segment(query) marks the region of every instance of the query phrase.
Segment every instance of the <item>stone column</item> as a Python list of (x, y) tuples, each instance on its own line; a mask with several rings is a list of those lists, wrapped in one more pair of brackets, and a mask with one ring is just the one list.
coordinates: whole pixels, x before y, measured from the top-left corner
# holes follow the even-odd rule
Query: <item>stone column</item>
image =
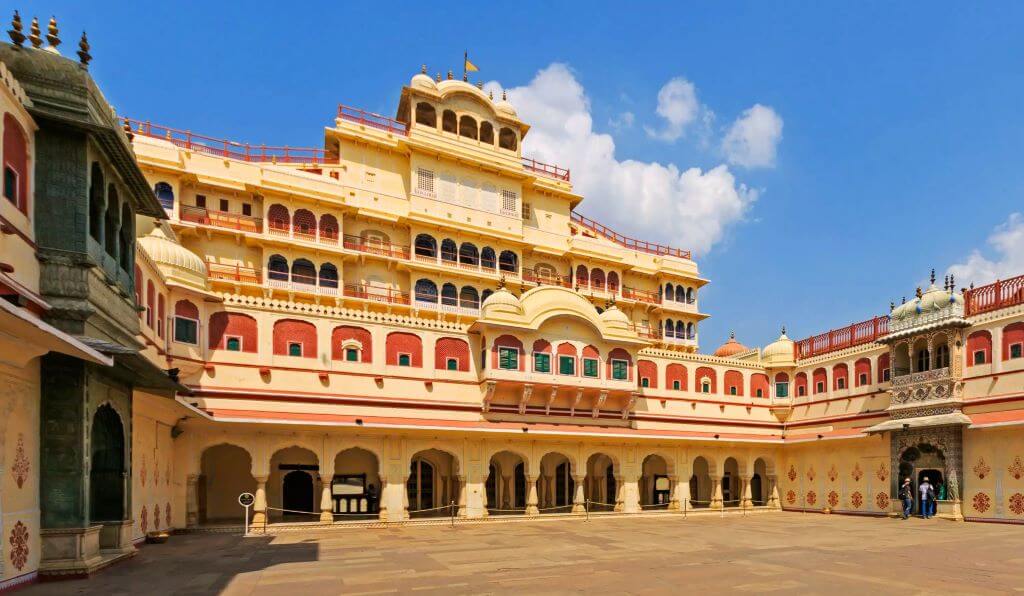
[(461, 518), (467, 517), (467, 483), (466, 476), (461, 475), (456, 477), (455, 477), (458, 484), (457, 493), (457, 516)]
[(254, 478), (257, 482), (254, 504), (254, 512), (252, 520), (252, 525), (257, 526), (263, 526), (267, 520), (266, 482), (269, 476), (258, 476)]
[(619, 498), (616, 505), (616, 510), (626, 513), (638, 513), (642, 511), (638, 487), (640, 476), (632, 476), (630, 477), (622, 476), (620, 485), (618, 490)]
[(501, 485), (500, 495), (496, 507), (498, 509), (513, 509), (515, 501), (511, 483), (511, 478), (507, 476), (500, 476)]
[(586, 476), (573, 476), (574, 484), (574, 492), (572, 513), (584, 513), (586, 510), (585, 500), (586, 500), (585, 492)]
[(684, 475), (676, 477), (672, 480), (674, 484), (673, 493), (673, 497), (679, 509), (692, 510), (693, 507), (691, 501), (693, 497), (690, 492), (690, 488), (689, 475)]
[(407, 474), (402, 476), (401, 490), (402, 508), (402, 512), (399, 519), (407, 519), (411, 518), (409, 508), (410, 504), (408, 496), (407, 483), (408, 485), (409, 475)]
[(743, 509), (749, 509), (753, 507), (752, 498), (751, 476), (740, 476), (742, 496), (741, 495), (740, 507)]
[(722, 476), (711, 476), (710, 478), (712, 486), (711, 487), (711, 498), (710, 509), (724, 509), (722, 486)]
[(198, 488), (199, 474), (190, 474), (187, 476), (186, 493), (186, 527), (194, 527), (198, 525), (199, 508), (198, 497)]
[(678, 481), (678, 476), (669, 476), (668, 479), (670, 491), (669, 502), (667, 509), (673, 511), (677, 511), (681, 509), (680, 500)]
[(555, 504), (556, 481), (553, 475), (544, 476), (545, 507), (552, 508)]
[(333, 501), (331, 491), (331, 487), (333, 476), (333, 470), (321, 470), (320, 477), (321, 481), (320, 520), (323, 523), (331, 523), (334, 521), (333, 512)]
[(773, 475), (767, 476), (768, 486), (768, 494), (767, 505), (771, 508), (776, 510), (780, 509), (780, 501), (777, 483), (777, 476)]
[(390, 496), (389, 485), (386, 477), (380, 476), (380, 489), (378, 495), (378, 519), (381, 521), (388, 521), (388, 500)]
[(538, 498), (536, 482), (537, 482), (537, 477), (533, 476), (526, 476), (526, 488), (527, 492), (526, 505), (526, 515), (538, 515)]

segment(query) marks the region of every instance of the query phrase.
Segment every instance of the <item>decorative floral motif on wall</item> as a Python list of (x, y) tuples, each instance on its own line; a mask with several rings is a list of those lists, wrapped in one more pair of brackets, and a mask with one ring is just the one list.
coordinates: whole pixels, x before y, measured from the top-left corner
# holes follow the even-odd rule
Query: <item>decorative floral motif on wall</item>
[(835, 508), (839, 503), (839, 494), (835, 491), (829, 491), (827, 498), (827, 502), (830, 508)]
[(1016, 493), (1009, 497), (1009, 509), (1016, 515), (1020, 515), (1024, 514), (1024, 494)]
[(27, 563), (29, 555), (29, 535), (28, 528), (19, 520), (13, 528), (9, 540), (10, 548), (10, 559), (13, 565), (17, 570), (21, 571)]
[(24, 437), (23, 433), (19, 433), (14, 460), (12, 466), (12, 473), (18, 488), (22, 488), (28, 477), (30, 469), (30, 463), (27, 457), (24, 445)]
[(830, 468), (828, 473), (828, 477), (831, 482), (835, 482), (839, 474), (837, 469), (834, 463), (833, 463)]
[(793, 465), (791, 465), (787, 474), (788, 477), (791, 482), (795, 481), (798, 474), (797, 473)]
[(860, 508), (863, 504), (863, 495), (858, 491), (856, 491), (851, 494), (850, 498), (851, 504), (854, 508)]
[(167, 526), (170, 527), (171, 525), (171, 505), (168, 501), (165, 506), (165, 518)]
[(972, 504), (973, 508), (980, 513), (983, 513), (990, 509), (991, 505), (991, 499), (986, 493), (978, 493), (973, 497)]
[(158, 504), (154, 505), (153, 512), (153, 530), (159, 530), (161, 525), (161, 511)]
[(979, 479), (983, 479), (991, 472), (991, 468), (985, 461), (983, 457), (980, 457), (977, 463), (973, 468), (975, 473)]
[(879, 468), (876, 472), (876, 476), (881, 482), (885, 482), (888, 477), (888, 470), (885, 464), (881, 463)]
[(796, 495), (795, 491), (791, 490), (789, 490), (786, 494), (786, 499), (788, 504), (792, 505), (795, 504), (796, 500)]
[(169, 464), (165, 469), (165, 484), (170, 487), (171, 481), (171, 467)]
[(1024, 463), (1022, 463), (1020, 456), (1016, 456), (1013, 462), (1007, 469), (1010, 474), (1016, 479), (1021, 479), (1024, 475)]
[(147, 472), (145, 455), (141, 455), (141, 463), (139, 473), (140, 481), (142, 487), (145, 487), (147, 479)]
[(810, 466), (807, 472), (806, 476), (809, 481), (813, 482), (816, 476), (816, 474), (814, 470), (813, 466), (814, 465)]
[(858, 463), (855, 463), (854, 467), (851, 473), (851, 476), (855, 482), (859, 481), (862, 477), (863, 473)]
[(806, 498), (806, 503), (813, 506), (816, 502), (817, 496), (815, 491), (808, 491)]
[(876, 496), (876, 505), (879, 509), (884, 510), (888, 510), (890, 506), (890, 499), (889, 495), (885, 492), (879, 492)]
[(143, 505), (140, 515), (140, 528), (142, 533), (145, 535), (148, 530), (148, 513), (147, 506)]

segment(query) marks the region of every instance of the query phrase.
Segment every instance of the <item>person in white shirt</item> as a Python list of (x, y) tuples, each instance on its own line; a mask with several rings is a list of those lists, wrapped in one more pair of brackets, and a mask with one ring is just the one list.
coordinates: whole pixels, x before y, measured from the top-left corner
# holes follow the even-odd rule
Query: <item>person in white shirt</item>
[(928, 477), (924, 477), (918, 489), (920, 497), (919, 502), (919, 509), (923, 519), (928, 519), (931, 515), (931, 503), (934, 499), (934, 488), (929, 482)]

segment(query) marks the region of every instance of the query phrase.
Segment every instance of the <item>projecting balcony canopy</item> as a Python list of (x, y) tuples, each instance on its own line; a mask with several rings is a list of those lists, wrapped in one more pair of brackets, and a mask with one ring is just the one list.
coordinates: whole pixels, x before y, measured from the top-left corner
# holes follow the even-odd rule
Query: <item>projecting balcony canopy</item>
[(624, 314), (613, 305), (600, 314), (587, 299), (570, 289), (557, 286), (540, 286), (528, 291), (518, 298), (502, 287), (483, 302), (480, 317), (470, 328), (470, 332), (479, 332), (492, 328), (531, 332), (538, 331), (545, 322), (557, 317), (569, 317), (589, 325), (604, 342), (630, 345), (639, 347), (648, 345), (652, 342), (639, 337)]
[(971, 424), (971, 419), (964, 413), (958, 411), (949, 413), (900, 419), (891, 419), (868, 428), (863, 431), (867, 434), (875, 434), (888, 431), (894, 431), (917, 428), (946, 426), (957, 425), (967, 425)]

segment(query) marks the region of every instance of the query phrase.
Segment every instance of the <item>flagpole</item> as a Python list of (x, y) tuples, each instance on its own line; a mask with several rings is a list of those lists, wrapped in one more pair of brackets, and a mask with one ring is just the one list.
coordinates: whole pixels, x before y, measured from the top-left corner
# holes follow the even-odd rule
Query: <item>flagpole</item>
[(467, 67), (468, 55), (468, 50), (464, 51), (463, 74), (463, 81), (467, 81), (468, 79), (468, 73), (466, 67)]

